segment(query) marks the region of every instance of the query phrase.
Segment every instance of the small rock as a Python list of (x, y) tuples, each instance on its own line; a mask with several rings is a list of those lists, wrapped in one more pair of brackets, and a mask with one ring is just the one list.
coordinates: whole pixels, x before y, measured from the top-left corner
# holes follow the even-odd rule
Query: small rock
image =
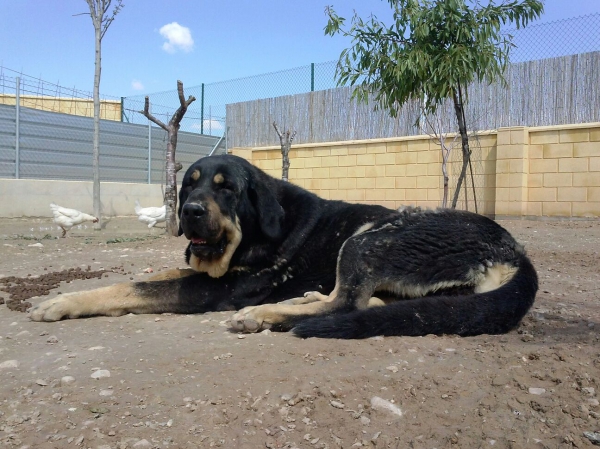
[(140, 440), (133, 445), (134, 448), (142, 448), (151, 447), (151, 443), (146, 440), (147, 439), (143, 439), (141, 440)]
[(402, 416), (402, 412), (401, 409), (391, 402), (381, 398), (377, 396), (373, 396), (371, 400), (371, 407), (377, 410), (388, 411), (398, 416)]
[(537, 388), (531, 387), (527, 390), (530, 394), (539, 395), (543, 394), (547, 391), (543, 388)]
[(153, 273), (154, 270), (150, 267), (147, 268), (142, 271), (145, 273)]
[(107, 390), (101, 390), (99, 393), (100, 396), (112, 396), (114, 392), (114, 391), (110, 389), (105, 389)]
[(396, 365), (392, 365), (387, 367), (386, 366), (386, 370), (391, 371), (393, 373), (397, 373), (399, 369), (398, 368)]
[(43, 386), (47, 386), (48, 384), (48, 382), (42, 379), (38, 379), (34, 382), (38, 385)]
[(41, 248), (45, 246), (44, 245), (38, 242), (39, 243), (36, 243), (28, 245), (28, 247), (37, 247)]
[(345, 407), (346, 406), (342, 403), (338, 401), (332, 401), (334, 400), (330, 401), (330, 405), (336, 408), (340, 409), (344, 409)]
[(46, 341), (48, 342), (46, 343), (54, 344), (58, 342), (59, 341), (57, 337), (53, 335), (51, 336), (49, 336)]
[(110, 377), (110, 371), (108, 370), (98, 370), (91, 374), (91, 376), (92, 378), (97, 379)]
[(591, 387), (584, 387), (580, 389), (582, 390), (581, 391), (586, 394), (590, 396), (594, 396), (595, 394), (595, 388)]
[(0, 364), (0, 369), (16, 368), (19, 366), (19, 362), (16, 360), (8, 360), (1, 363)]
[(74, 383), (75, 382), (75, 378), (71, 376), (65, 376), (61, 378), (60, 382), (60, 386), (62, 387), (70, 385)]
[(586, 431), (587, 432), (583, 432), (583, 435), (595, 445), (600, 445), (600, 432), (596, 432)]

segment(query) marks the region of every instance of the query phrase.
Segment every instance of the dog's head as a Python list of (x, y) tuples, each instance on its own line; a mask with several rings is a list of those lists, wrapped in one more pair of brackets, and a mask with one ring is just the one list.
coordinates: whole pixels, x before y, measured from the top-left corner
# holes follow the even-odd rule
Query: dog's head
[(220, 277), (228, 271), (231, 260), (243, 237), (243, 230), (251, 229), (261, 233), (267, 239), (275, 241), (281, 238), (283, 211), (274, 194), (267, 184), (269, 177), (243, 159), (234, 155), (204, 157), (190, 166), (183, 179), (179, 197), (179, 235), (184, 235), (190, 242), (186, 251), (187, 260), (191, 267), (197, 271), (206, 273), (213, 277)]

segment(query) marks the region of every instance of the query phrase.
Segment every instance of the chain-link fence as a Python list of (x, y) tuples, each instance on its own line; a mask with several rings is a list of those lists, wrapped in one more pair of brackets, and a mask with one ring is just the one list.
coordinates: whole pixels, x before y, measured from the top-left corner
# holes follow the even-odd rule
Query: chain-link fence
[[(17, 96), (19, 96), (21, 106), (39, 110), (89, 117), (93, 117), (93, 93), (63, 86), (59, 82), (53, 83), (0, 66), (0, 104), (15, 105)], [(101, 101), (101, 119), (121, 121), (121, 98), (103, 95)]]
[[(337, 60), (307, 65), (286, 70), (220, 82), (189, 86), (185, 88), (186, 97), (191, 94), (197, 99), (190, 107), (181, 124), (181, 129), (192, 132), (216, 135), (224, 134), (226, 108), (227, 104), (291, 95), (334, 88), (337, 84), (335, 78)], [(511, 62), (522, 62), (600, 50), (600, 13), (537, 25), (533, 24), (525, 28), (507, 30), (504, 34), (511, 35), (515, 46), (510, 53)], [(179, 104), (176, 90), (149, 94), (152, 112), (163, 120), (168, 120)], [(123, 97), (123, 120), (134, 123), (145, 123), (145, 119), (138, 111), (143, 110), (144, 96)]]
[[(336, 60), (324, 63), (307, 65), (286, 70), (220, 82), (184, 87), (185, 98), (191, 95), (197, 99), (189, 106), (185, 116), (181, 123), (181, 129), (187, 131), (210, 135), (223, 135), (225, 130), (226, 105), (255, 99), (297, 94), (311, 91), (327, 89), (335, 87), (335, 76)], [(152, 114), (166, 123), (170, 118), (179, 105), (177, 90), (148, 94)], [(123, 120), (132, 123), (146, 123), (146, 119), (140, 112), (144, 106), (145, 96), (123, 97)]]

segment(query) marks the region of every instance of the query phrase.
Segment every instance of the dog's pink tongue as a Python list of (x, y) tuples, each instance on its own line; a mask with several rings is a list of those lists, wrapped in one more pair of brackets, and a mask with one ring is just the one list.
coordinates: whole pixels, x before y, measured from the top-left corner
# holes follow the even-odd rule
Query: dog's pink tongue
[(191, 241), (194, 244), (205, 244), (206, 242), (206, 240), (198, 238), (192, 238)]

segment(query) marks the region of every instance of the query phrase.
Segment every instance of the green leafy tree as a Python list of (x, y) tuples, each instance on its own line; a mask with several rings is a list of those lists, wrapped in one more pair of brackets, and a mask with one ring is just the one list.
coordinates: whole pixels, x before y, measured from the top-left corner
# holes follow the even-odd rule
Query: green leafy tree
[(463, 162), (452, 204), (455, 208), (470, 159), (469, 139), (465, 115), (465, 105), (468, 99), (468, 86), (475, 81), (491, 83), (498, 80), (504, 83), (503, 73), (509, 61), (509, 53), (513, 46), (512, 36), (501, 32), (501, 25), (513, 24), (518, 28), (523, 27), (543, 13), (543, 2), (539, 0), (505, 1), (499, 4), (491, 0), (484, 6), (479, 1), (455, 0), (388, 0), (392, 13), (392, 23), (389, 27), (372, 15), (366, 21), (354, 14), (349, 29), (345, 27), (346, 19), (337, 15), (332, 7), (327, 7), (328, 22), (324, 33), (332, 36), (338, 34), (352, 38), (353, 45), (341, 53), (336, 72), (338, 85), (354, 85), (353, 98), (366, 102), (373, 97), (377, 107), (383, 107), (395, 118), (400, 107), (410, 100), (415, 100), (422, 104), (424, 114), (433, 114), (447, 98), (453, 101), (461, 141)]

